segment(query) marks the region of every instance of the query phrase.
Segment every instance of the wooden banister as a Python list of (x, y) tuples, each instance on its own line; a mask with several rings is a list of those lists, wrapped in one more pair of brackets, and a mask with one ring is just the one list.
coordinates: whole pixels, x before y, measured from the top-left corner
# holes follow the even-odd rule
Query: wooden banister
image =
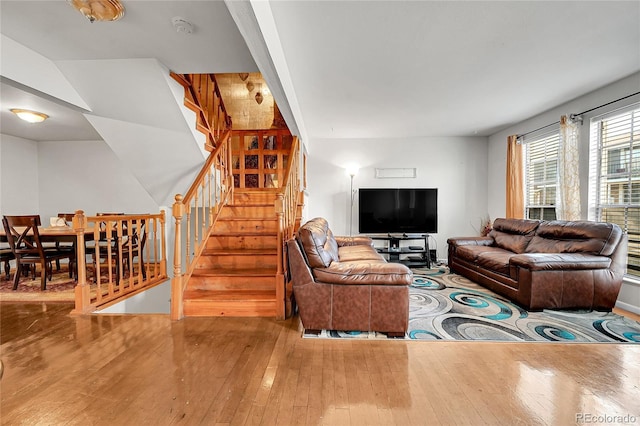
[[(75, 288), (75, 307), (72, 314), (85, 314), (116, 303), (161, 283), (167, 279), (166, 262), (165, 221), (163, 210), (157, 214), (137, 214), (86, 216), (82, 210), (77, 210), (71, 224), (76, 235), (77, 270), (78, 282)], [(86, 258), (87, 254), (91, 255), (93, 262), (92, 268), (93, 276), (88, 280)], [(160, 249), (157, 248), (160, 240)]]
[(178, 74), (170, 71), (171, 77), (184, 87), (185, 95), (184, 105), (196, 113), (197, 117), (196, 128), (204, 134), (207, 140), (205, 146), (205, 150), (212, 151), (221, 143), (220, 138), (223, 137), (224, 132), (231, 129), (231, 117), (227, 114), (216, 79), (214, 74)]
[(285, 278), (288, 273), (284, 247), (288, 239), (292, 237), (295, 230), (296, 212), (297, 212), (300, 189), (300, 151), (298, 138), (295, 137), (291, 148), (290, 159), (286, 171), (283, 184), (276, 196), (275, 205), (278, 227), (277, 237), (278, 241), (277, 250), (276, 297), (276, 310), (278, 319), (284, 319), (290, 311), (289, 299), (290, 291), (286, 286), (287, 284)]
[(174, 260), (172, 284), (171, 315), (172, 320), (180, 320), (183, 316), (183, 295), (186, 284), (194, 269), (198, 258), (206, 246), (206, 242), (214, 226), (221, 209), (233, 196), (233, 178), (231, 164), (229, 131), (220, 139), (220, 143), (210, 154), (201, 170), (185, 195), (176, 194), (172, 212), (175, 222)]

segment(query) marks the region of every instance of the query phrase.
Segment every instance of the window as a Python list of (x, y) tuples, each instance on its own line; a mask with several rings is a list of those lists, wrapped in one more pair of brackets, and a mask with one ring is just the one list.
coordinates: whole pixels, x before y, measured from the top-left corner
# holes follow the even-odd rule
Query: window
[(557, 170), (559, 139), (559, 132), (555, 131), (542, 136), (538, 136), (525, 144), (525, 159), (526, 163), (525, 174), (525, 214), (528, 219), (556, 220), (555, 206), (556, 202), (556, 194), (558, 177)]
[(592, 183), (590, 204), (594, 206), (593, 214), (595, 220), (616, 223), (629, 235), (629, 246), (627, 268), (628, 274), (640, 277), (640, 107), (636, 105), (623, 112), (619, 111), (591, 119), (591, 155), (592, 161), (590, 175), (595, 176)]

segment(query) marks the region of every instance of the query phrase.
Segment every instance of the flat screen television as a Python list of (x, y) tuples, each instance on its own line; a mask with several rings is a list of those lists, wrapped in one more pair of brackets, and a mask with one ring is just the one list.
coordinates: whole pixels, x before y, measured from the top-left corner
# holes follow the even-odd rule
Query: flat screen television
[(418, 234), (437, 233), (438, 216), (437, 211), (437, 188), (362, 188), (358, 190), (359, 196), (359, 232), (364, 234), (391, 233)]

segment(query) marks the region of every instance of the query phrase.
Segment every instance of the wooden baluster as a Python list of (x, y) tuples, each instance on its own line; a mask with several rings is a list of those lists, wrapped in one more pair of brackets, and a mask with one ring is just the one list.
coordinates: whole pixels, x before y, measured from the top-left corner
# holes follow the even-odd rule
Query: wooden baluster
[[(201, 242), (199, 246), (201, 248), (205, 242), (206, 234), (207, 220), (208, 214), (207, 216), (206, 202), (209, 197), (207, 195), (207, 176), (205, 176), (203, 180), (202, 189), (202, 197), (201, 206), (202, 220), (201, 229), (202, 227), (201, 236)], [(206, 173), (209, 174), (209, 172)]]
[(75, 307), (71, 314), (81, 314), (90, 312), (90, 287), (86, 279), (86, 266), (85, 237), (84, 233), (86, 226), (86, 218), (83, 210), (77, 210), (71, 224), (76, 234), (76, 264), (78, 277), (78, 281), (75, 288)]
[[(198, 204), (199, 200), (198, 191), (196, 190), (193, 204), (193, 208), (195, 215), (194, 225), (193, 252), (194, 254), (197, 253), (199, 246), (199, 213)], [(201, 184), (198, 185), (201, 187)]]
[(190, 266), (191, 260), (190, 252), (191, 242), (191, 206), (190, 204), (186, 206), (185, 205), (186, 221), (185, 236), (186, 240), (185, 255), (185, 269), (188, 270)]
[[(213, 202), (215, 198), (214, 190), (215, 192), (215, 181), (214, 177), (216, 168), (215, 167), (216, 162), (214, 161), (209, 171), (209, 178), (208, 183), (209, 187), (208, 194), (209, 195), (208, 202), (208, 210), (209, 214), (208, 216), (208, 220), (209, 228), (213, 226), (214, 213), (213, 208)], [(212, 183), (214, 187), (212, 192)]]
[[(163, 209), (160, 215), (160, 236), (161, 244), (160, 273), (162, 277), (167, 277), (167, 270), (166, 247), (166, 240), (165, 236), (166, 234), (165, 213)], [(157, 233), (156, 229), (154, 227), (154, 241), (155, 241)], [(154, 275), (158, 274), (157, 273), (155, 265), (154, 266)], [(157, 253), (157, 252), (154, 247), (154, 252)]]
[(184, 206), (182, 202), (183, 198), (181, 194), (176, 194), (172, 212), (175, 222), (174, 260), (172, 284), (171, 311), (170, 316), (172, 320), (178, 320), (182, 319), (184, 315), (183, 306), (183, 285), (182, 281), (183, 277), (182, 273), (181, 256), (181, 223), (184, 212)]
[(285, 319), (285, 283), (283, 269), (283, 250), (284, 246), (283, 237), (283, 230), (284, 226), (283, 217), (284, 208), (283, 201), (283, 194), (278, 192), (275, 202), (275, 208), (278, 226), (277, 237), (277, 270), (275, 279), (276, 291), (276, 319), (282, 320)]

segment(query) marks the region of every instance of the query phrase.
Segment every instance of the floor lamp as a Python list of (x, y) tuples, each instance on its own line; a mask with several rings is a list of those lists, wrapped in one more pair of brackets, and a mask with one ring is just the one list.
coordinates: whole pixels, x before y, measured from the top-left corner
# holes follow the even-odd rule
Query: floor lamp
[(354, 178), (358, 171), (358, 167), (353, 165), (347, 167), (347, 172), (350, 177), (350, 209), (349, 232), (349, 236), (353, 236), (352, 235), (353, 209), (356, 190), (353, 189), (353, 184)]

